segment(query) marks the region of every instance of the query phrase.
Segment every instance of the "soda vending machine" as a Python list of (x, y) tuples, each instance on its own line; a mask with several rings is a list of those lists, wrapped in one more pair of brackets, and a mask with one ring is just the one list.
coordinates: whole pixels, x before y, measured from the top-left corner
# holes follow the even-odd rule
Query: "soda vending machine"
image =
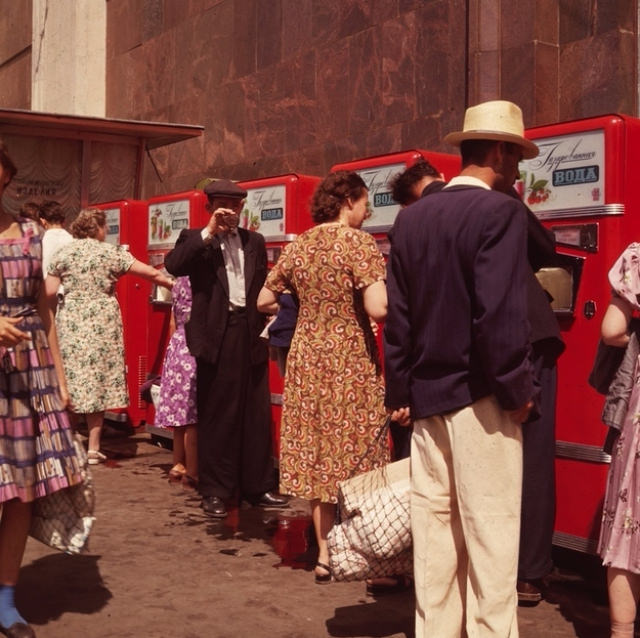
[(400, 209), (400, 205), (393, 199), (391, 186), (391, 182), (394, 177), (421, 159), (428, 161), (449, 180), (460, 172), (460, 156), (423, 150), (407, 150), (388, 154), (359, 159), (334, 165), (330, 171), (346, 170), (358, 173), (364, 181), (369, 191), (369, 199), (372, 215), (364, 221), (362, 228), (373, 234), (383, 255), (388, 256), (389, 250), (388, 232), (391, 228)]
[(559, 320), (566, 349), (558, 361), (558, 379), (556, 427), (557, 508), (554, 543), (560, 546), (585, 552), (595, 552), (598, 537), (609, 457), (602, 448), (607, 432), (600, 418), (604, 399), (587, 383), (599, 339), (601, 322), (610, 297), (607, 273), (628, 243), (640, 239), (640, 183), (635, 172), (640, 160), (640, 120), (622, 115), (608, 115), (527, 129), (526, 135), (540, 148), (539, 157), (521, 162), (521, 180), (518, 185), (525, 202), (554, 234), (562, 262), (559, 267), (542, 269), (537, 275), (554, 299), (552, 304)]
[[(270, 268), (275, 264), (284, 246), (313, 225), (309, 204), (312, 194), (320, 181), (319, 177), (297, 174), (282, 175), (237, 182), (241, 187), (247, 190), (247, 198), (241, 214), (240, 226), (260, 233), (265, 237), (268, 264)], [(279, 428), (282, 404), (283, 381), (275, 361), (269, 361), (269, 377), (271, 400), (272, 428), (272, 437), (275, 459), (279, 456)]]
[[(149, 263), (160, 270), (164, 267), (164, 257), (173, 247), (181, 231), (186, 228), (201, 228), (207, 225), (210, 216), (206, 210), (207, 199), (202, 190), (193, 190), (162, 196), (154, 197), (148, 200), (148, 214), (145, 219), (144, 235)], [(161, 375), (165, 351), (170, 336), (171, 300), (169, 291), (159, 286), (153, 285), (146, 301), (147, 309), (146, 313), (148, 328), (147, 346), (148, 356), (147, 376)], [(171, 430), (154, 427), (155, 410), (152, 404), (146, 404), (146, 429), (154, 439), (172, 439)]]
[[(105, 418), (115, 423), (138, 427), (144, 424), (146, 416), (146, 404), (140, 399), (140, 387), (147, 377), (147, 329), (146, 314), (151, 284), (140, 277), (129, 276), (120, 278), (115, 291), (120, 306), (123, 325), (126, 377), (130, 403), (128, 408), (107, 410)], [(136, 258), (142, 261), (146, 261), (146, 236), (147, 202), (135, 200), (122, 200), (108, 203), (93, 204), (92, 207), (101, 209), (106, 213), (107, 232), (106, 241), (129, 251)]]

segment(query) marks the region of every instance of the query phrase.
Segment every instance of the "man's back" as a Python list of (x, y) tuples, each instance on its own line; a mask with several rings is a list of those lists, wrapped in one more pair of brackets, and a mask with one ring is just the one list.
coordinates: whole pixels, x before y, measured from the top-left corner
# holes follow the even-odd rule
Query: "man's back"
[(526, 280), (526, 214), (520, 203), (500, 193), (473, 186), (453, 186), (418, 202), (400, 213), (393, 230), (393, 242), (388, 272), (389, 314), (385, 331), (385, 351), (387, 374), (387, 405), (411, 405), (413, 419), (452, 411), (493, 393), (505, 409), (515, 409), (527, 401), (531, 392), (527, 363)]

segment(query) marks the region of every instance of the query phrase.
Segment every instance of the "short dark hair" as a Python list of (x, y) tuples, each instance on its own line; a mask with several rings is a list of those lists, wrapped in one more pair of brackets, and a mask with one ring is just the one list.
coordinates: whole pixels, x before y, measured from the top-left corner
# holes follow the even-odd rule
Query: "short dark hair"
[(348, 199), (357, 200), (368, 190), (362, 178), (357, 173), (349, 171), (336, 171), (328, 175), (317, 187), (311, 201), (311, 213), (313, 221), (318, 224), (336, 219), (341, 209)]
[(32, 201), (28, 201), (23, 203), (20, 207), (19, 211), (19, 215), (26, 218), (39, 222), (40, 205), (36, 202)]
[(5, 171), (9, 176), (9, 180), (7, 184), (11, 181), (17, 172), (17, 169), (14, 163), (9, 156), (8, 151), (4, 143), (0, 139), (0, 163)]
[(511, 153), (520, 148), (518, 144), (510, 142), (503, 142), (496, 140), (483, 140), (471, 139), (469, 140), (463, 140), (460, 145), (460, 150), (462, 161), (462, 165), (466, 166), (470, 164), (479, 164), (485, 161), (489, 153), (494, 146), (501, 143), (505, 144), (505, 148)]
[(53, 200), (49, 200), (42, 203), (39, 208), (39, 217), (50, 223), (58, 224), (62, 225), (64, 222), (66, 217), (61, 205), (59, 202)]
[(429, 177), (440, 178), (440, 172), (424, 158), (420, 158), (414, 164), (395, 176), (391, 181), (392, 195), (394, 200), (403, 206), (407, 206), (415, 201), (415, 197), (412, 191), (413, 186), (425, 177)]

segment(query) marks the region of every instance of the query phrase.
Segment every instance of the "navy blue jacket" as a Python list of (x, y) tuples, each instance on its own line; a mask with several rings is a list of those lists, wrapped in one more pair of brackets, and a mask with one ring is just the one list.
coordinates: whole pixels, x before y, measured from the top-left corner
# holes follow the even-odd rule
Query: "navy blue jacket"
[(534, 382), (529, 356), (529, 324), (527, 318), (527, 216), (523, 204), (504, 194), (473, 186), (453, 186), (416, 202), (399, 213), (394, 224), (387, 276), (389, 307), (384, 331), (385, 345), (386, 406), (394, 408), (410, 405), (413, 419), (451, 412), (491, 394), (495, 395), (502, 408), (508, 410), (519, 408), (534, 396)]

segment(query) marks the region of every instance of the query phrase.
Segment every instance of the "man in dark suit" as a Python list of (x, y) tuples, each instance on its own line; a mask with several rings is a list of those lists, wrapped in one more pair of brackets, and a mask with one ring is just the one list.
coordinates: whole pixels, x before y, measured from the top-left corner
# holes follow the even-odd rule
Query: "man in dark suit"
[(527, 222), (521, 203), (506, 195), (518, 175), (519, 160), (537, 156), (538, 148), (525, 138), (521, 110), (512, 102), (492, 101), (467, 109), (463, 131), (447, 135), (447, 140), (461, 146), (462, 172), (443, 189), (400, 211), (394, 225), (387, 279), (389, 306), (385, 329), (386, 405), (399, 422), (413, 421), (411, 518), (414, 544), (414, 570), (416, 590), (416, 638), (470, 635), (503, 637), (517, 634), (516, 584), (522, 479), (522, 422), (527, 419), (535, 392), (527, 316)]
[(212, 517), (223, 518), (227, 515), (226, 503), (236, 492), (254, 504), (279, 507), (286, 504), (286, 500), (271, 492), (276, 483), (271, 448), (267, 345), (259, 336), (265, 325), (265, 316), (257, 311), (256, 299), (266, 277), (267, 265), (264, 238), (258, 234), (238, 227), (239, 215), (247, 192), (229, 180), (215, 180), (204, 188), (211, 217), (205, 229), (182, 230), (173, 250), (166, 255), (165, 264), (168, 271), (175, 276), (189, 276), (193, 298), (190, 319), (186, 326), (187, 345), (197, 364), (198, 450), (198, 477), (203, 511)]

